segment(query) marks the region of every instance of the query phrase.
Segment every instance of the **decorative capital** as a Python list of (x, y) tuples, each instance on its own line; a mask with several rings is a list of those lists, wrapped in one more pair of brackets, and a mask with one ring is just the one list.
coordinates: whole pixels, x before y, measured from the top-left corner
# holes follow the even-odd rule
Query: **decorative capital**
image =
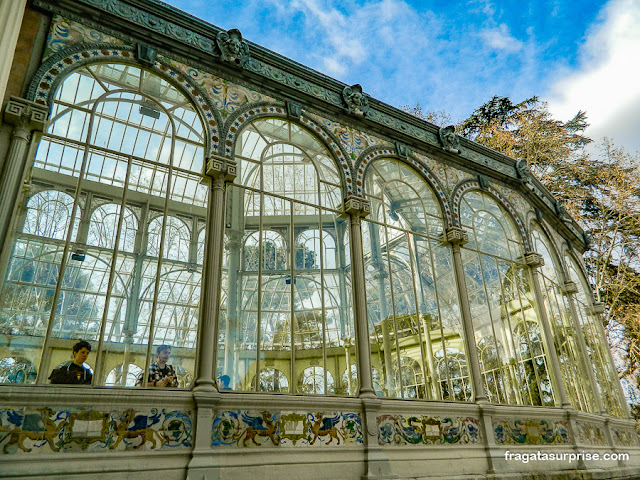
[(451, 125), (439, 129), (439, 138), (441, 143), (444, 150), (454, 154), (460, 154), (460, 142), (459, 138), (455, 132), (455, 127)]
[(478, 185), (479, 183), (480, 188), (484, 190), (488, 190), (490, 186), (490, 183), (488, 179), (485, 175), (479, 174), (477, 177)]
[(461, 246), (469, 242), (469, 238), (466, 231), (459, 227), (449, 227), (440, 235), (439, 239), (442, 245), (459, 245)]
[(595, 302), (588, 308), (588, 313), (595, 316), (596, 315), (600, 315), (604, 314), (605, 310), (605, 304), (601, 302)]
[(555, 209), (558, 216), (560, 220), (564, 222), (570, 223), (573, 221), (572, 220), (561, 201), (559, 199), (555, 201)]
[(216, 38), (216, 43), (221, 53), (220, 52), (221, 59), (237, 67), (243, 68), (250, 58), (249, 45), (242, 37), (241, 32), (237, 29), (231, 29), (226, 32), (223, 31), (219, 33)]
[(4, 117), (4, 121), (17, 127), (21, 127), (30, 131), (43, 131), (46, 125), (48, 114), (48, 109), (43, 106), (18, 97), (11, 97), (5, 108)]
[(158, 53), (156, 49), (141, 43), (137, 43), (137, 56), (138, 60), (151, 65), (155, 63)]
[(294, 102), (286, 100), (287, 115), (291, 118), (297, 119), (301, 119), (300, 118), (302, 114), (302, 107), (298, 104)]
[(575, 294), (578, 292), (578, 288), (575, 282), (571, 281), (565, 281), (564, 284), (560, 286), (561, 293), (568, 294)]
[(229, 159), (217, 156), (211, 156), (206, 163), (205, 171), (205, 175), (214, 178), (221, 178), (226, 182), (233, 182), (237, 175), (237, 167), (235, 162)]
[(354, 85), (345, 87), (342, 92), (343, 100), (346, 105), (348, 112), (359, 117), (363, 117), (366, 115), (370, 108), (367, 96), (363, 91), (361, 85), (356, 84)]
[(344, 213), (352, 216), (361, 217), (365, 217), (370, 214), (371, 210), (370, 204), (368, 200), (362, 197), (357, 196), (353, 195), (350, 195), (343, 201), (342, 210)]
[(403, 159), (407, 159), (408, 157), (408, 146), (400, 142), (396, 141), (395, 144), (397, 155)]
[(522, 259), (524, 263), (528, 266), (532, 268), (536, 268), (541, 267), (545, 265), (544, 257), (542, 255), (532, 251), (533, 252), (527, 252), (523, 255)]
[(515, 168), (518, 178), (523, 182), (521, 183), (527, 184), (531, 183), (533, 177), (530, 169), (526, 161), (521, 159), (516, 162)]
[(586, 232), (584, 232), (583, 235), (583, 239), (587, 250), (591, 250), (595, 249), (596, 245), (596, 244), (592, 236)]

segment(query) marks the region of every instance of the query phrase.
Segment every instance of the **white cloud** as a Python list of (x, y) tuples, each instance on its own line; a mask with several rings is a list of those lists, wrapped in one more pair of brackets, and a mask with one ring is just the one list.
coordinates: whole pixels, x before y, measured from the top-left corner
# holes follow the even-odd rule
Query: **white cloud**
[(508, 53), (517, 53), (522, 49), (523, 43), (512, 36), (508, 27), (506, 24), (502, 23), (497, 28), (487, 29), (480, 31), (479, 34), (483, 41), (490, 47), (497, 50), (501, 50)]
[(549, 97), (549, 108), (556, 118), (565, 120), (570, 118), (580, 110), (586, 110), (591, 125), (586, 134), (597, 140), (604, 136), (611, 138), (614, 142), (632, 152), (640, 149), (640, 81), (638, 77), (640, 70), (640, 0), (611, 0), (600, 12), (598, 20), (587, 33), (585, 41), (581, 48), (578, 66), (574, 69), (558, 73), (558, 78), (552, 86)]

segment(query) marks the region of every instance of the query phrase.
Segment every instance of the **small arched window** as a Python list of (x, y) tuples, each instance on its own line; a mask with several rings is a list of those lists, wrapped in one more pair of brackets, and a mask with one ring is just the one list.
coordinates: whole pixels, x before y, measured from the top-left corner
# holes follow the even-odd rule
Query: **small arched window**
[[(67, 233), (71, 219), (74, 202), (73, 197), (65, 193), (55, 190), (45, 190), (32, 196), (27, 203), (27, 212), (23, 229), (23, 233), (60, 240), (66, 240)], [(77, 231), (80, 218), (80, 211), (76, 211), (73, 227), (71, 240), (73, 240)]]
[(161, 245), (161, 238), (164, 237), (164, 244), (162, 250), (162, 256), (165, 258), (185, 262), (189, 262), (190, 236), (190, 232), (189, 228), (184, 221), (174, 216), (167, 216), (165, 225), (162, 224), (165, 217), (160, 216), (155, 218), (149, 223), (148, 230), (148, 241), (147, 254), (154, 256), (160, 256)]
[[(285, 374), (279, 370), (274, 368), (265, 368), (260, 371), (259, 380), (259, 384), (256, 391), (267, 392), (285, 393), (289, 391), (289, 382)], [(255, 389), (255, 376), (251, 382)]]
[[(87, 241), (88, 244), (104, 248), (114, 248), (116, 241), (115, 235), (118, 230), (118, 223), (120, 215), (120, 206), (113, 204), (106, 204), (100, 206), (94, 210), (91, 216)], [(138, 227), (138, 220), (136, 216), (130, 208), (125, 207), (125, 212), (119, 240), (118, 248), (123, 251), (134, 252), (136, 234)]]
[(335, 386), (332, 373), (319, 366), (312, 366), (304, 369), (300, 377), (300, 393), (317, 394), (334, 393)]

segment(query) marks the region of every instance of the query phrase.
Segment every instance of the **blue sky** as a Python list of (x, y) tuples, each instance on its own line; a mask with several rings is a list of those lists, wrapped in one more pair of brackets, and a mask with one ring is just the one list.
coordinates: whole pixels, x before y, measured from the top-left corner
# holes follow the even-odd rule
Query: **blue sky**
[(581, 109), (587, 111), (591, 125), (588, 134), (597, 139), (606, 136), (633, 153), (640, 149), (640, 0), (581, 1), (559, 0), (471, 0), (465, 1), (343, 0), (217, 0), (164, 0), (170, 4), (225, 29), (239, 28), (246, 38), (348, 84), (360, 83), (369, 95), (395, 106), (422, 104), (423, 109), (448, 112), (454, 122), (465, 118), (476, 108), (495, 95), (507, 96), (516, 102), (535, 95), (548, 102), (551, 111), (559, 120), (567, 120)]

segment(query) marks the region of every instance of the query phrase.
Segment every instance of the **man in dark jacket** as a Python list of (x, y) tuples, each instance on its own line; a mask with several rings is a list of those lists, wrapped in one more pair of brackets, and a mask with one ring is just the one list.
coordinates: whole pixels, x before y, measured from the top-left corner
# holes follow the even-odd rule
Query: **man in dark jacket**
[(74, 360), (63, 364), (57, 368), (53, 370), (49, 378), (51, 384), (62, 384), (85, 385), (90, 385), (92, 381), (92, 372), (83, 366), (91, 350), (91, 345), (85, 341), (78, 341), (73, 347), (73, 352)]

